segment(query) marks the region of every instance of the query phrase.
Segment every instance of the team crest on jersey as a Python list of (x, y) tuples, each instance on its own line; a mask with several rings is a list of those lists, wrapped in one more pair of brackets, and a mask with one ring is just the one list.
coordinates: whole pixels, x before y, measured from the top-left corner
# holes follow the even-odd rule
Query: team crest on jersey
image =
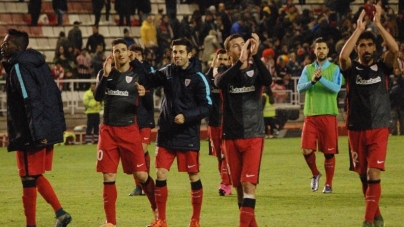
[(125, 78), (127, 83), (130, 83), (132, 81), (133, 77), (126, 76)]
[(371, 66), (370, 68), (374, 71), (378, 71), (378, 67), (376, 63), (375, 65)]
[(185, 79), (185, 86), (188, 86), (190, 84), (191, 80), (189, 79)]
[(254, 71), (252, 70), (246, 72), (247, 76), (252, 77), (254, 75)]

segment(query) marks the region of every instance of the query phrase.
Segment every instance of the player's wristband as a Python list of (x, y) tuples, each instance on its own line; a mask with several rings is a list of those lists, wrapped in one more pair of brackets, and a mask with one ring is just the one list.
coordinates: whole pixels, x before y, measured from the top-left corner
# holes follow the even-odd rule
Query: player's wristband
[(316, 78), (318, 77), (315, 77), (316, 82), (318, 82), (322, 77), (321, 75), (320, 77)]
[(316, 84), (317, 80), (315, 83), (315, 81), (311, 81), (312, 86), (313, 85)]

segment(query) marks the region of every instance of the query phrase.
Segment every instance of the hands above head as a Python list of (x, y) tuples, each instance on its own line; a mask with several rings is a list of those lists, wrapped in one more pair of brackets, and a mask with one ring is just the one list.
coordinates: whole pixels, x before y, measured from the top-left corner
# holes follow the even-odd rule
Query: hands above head
[(138, 82), (135, 82), (135, 85), (138, 91), (139, 96), (144, 96), (146, 92), (144, 86), (139, 84)]
[(112, 67), (113, 56), (111, 55), (107, 57), (103, 65), (104, 77), (108, 77), (111, 71)]
[(361, 10), (363, 11), (361, 12), (359, 17), (357, 21), (357, 29), (359, 29), (363, 31), (366, 29), (366, 21), (365, 23), (364, 18), (366, 14), (365, 10)]
[(373, 5), (375, 6), (376, 11), (372, 13), (374, 14), (373, 21), (376, 26), (381, 24), (381, 23), (380, 19), (382, 14), (383, 14), (383, 10), (381, 6), (378, 4)]

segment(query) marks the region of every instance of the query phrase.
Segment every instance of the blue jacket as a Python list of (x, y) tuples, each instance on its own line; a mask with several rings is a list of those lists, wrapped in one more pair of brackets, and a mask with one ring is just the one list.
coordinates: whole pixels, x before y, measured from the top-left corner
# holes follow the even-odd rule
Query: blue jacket
[[(200, 71), (200, 62), (193, 57), (189, 65), (185, 70), (174, 65), (170, 64), (162, 68), (147, 75), (145, 81), (146, 86), (157, 87), (163, 86), (164, 92), (164, 96), (162, 101), (160, 114), (158, 122), (157, 146), (163, 147), (169, 149), (190, 151), (188, 150), (199, 151), (200, 147), (200, 130), (201, 120), (209, 115), (212, 108), (212, 101), (210, 97), (210, 87), (206, 78)], [(174, 121), (175, 116), (179, 114), (183, 114), (185, 118), (184, 124), (176, 124)], [(131, 63), (137, 67), (141, 67), (139, 61), (136, 60)]]
[(7, 73), (6, 85), (8, 114), (7, 121), (9, 141), (8, 150), (13, 151), (17, 150), (28, 151), (63, 142), (63, 134), (66, 129), (61, 93), (53, 79), (49, 68), (42, 54), (35, 50), (29, 49), (18, 53), (10, 58), (7, 62), (3, 62)]

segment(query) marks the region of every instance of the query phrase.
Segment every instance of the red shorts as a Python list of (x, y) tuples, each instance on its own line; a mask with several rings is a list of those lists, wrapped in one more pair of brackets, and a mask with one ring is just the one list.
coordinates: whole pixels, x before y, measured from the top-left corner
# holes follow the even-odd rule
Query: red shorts
[(381, 128), (379, 129), (375, 129), (359, 131), (348, 131), (348, 135), (350, 146), (351, 160), (354, 171), (360, 174), (366, 174), (368, 168), (376, 168), (385, 171), (385, 160), (387, 151), (387, 147), (389, 132), (388, 128)]
[(151, 132), (151, 128), (141, 128), (140, 130), (139, 128), (141, 139), (141, 143), (146, 144), (148, 144), (149, 146), (150, 142)]
[(193, 151), (175, 150), (169, 149), (162, 147), (156, 147), (156, 157), (155, 164), (156, 168), (163, 168), (169, 170), (175, 158), (177, 157), (177, 167), (179, 172), (198, 173), (199, 171), (199, 151)]
[(208, 126), (209, 136), (209, 155), (216, 156), (219, 158), (221, 158), (222, 154), (222, 141), (221, 137), (222, 132), (221, 127), (216, 127)]
[(337, 120), (335, 116), (329, 115), (319, 115), (317, 116), (309, 116), (305, 117), (304, 122), (302, 133), (301, 147), (305, 149), (310, 149), (314, 151), (318, 150), (326, 154), (338, 154), (338, 129)]
[(241, 182), (249, 182), (253, 184), (258, 184), (259, 178), (259, 174), (260, 166), (264, 144), (264, 138), (250, 138), (248, 139), (223, 140), (223, 147), (226, 159), (229, 167), (228, 171), (231, 177), (232, 183), (231, 183), (234, 187), (238, 187)]
[(16, 155), (17, 165), (20, 178), (21, 177), (33, 176), (40, 175), (45, 173), (45, 171), (49, 171), (52, 169), (53, 151), (53, 146), (47, 146), (49, 147), (38, 150), (26, 151), (16, 151)]
[(102, 124), (100, 128), (97, 157), (97, 172), (110, 173), (117, 173), (117, 169), (119, 164), (119, 160), (121, 159), (124, 173), (130, 174), (141, 171), (147, 171), (147, 167), (146, 164), (138, 127), (136, 124), (128, 126), (110, 126)]

